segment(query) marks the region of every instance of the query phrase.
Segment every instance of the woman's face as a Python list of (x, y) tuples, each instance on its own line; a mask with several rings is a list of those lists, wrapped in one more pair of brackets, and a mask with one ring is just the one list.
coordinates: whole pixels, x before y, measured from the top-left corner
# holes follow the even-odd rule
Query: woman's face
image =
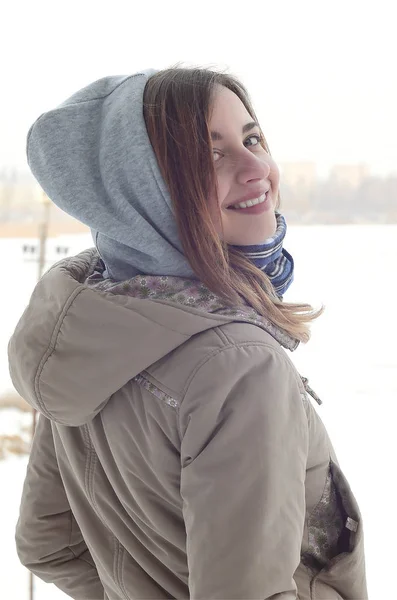
[[(214, 97), (210, 122), (214, 163), (219, 194), (210, 200), (218, 203), (220, 211), (223, 230), (223, 238), (226, 243), (239, 246), (261, 244), (275, 233), (276, 229), (275, 209), (278, 197), (279, 179), (279, 171), (276, 164), (260, 144), (260, 130), (238, 97), (231, 90), (219, 85)], [(218, 232), (222, 232), (218, 217), (215, 221)]]

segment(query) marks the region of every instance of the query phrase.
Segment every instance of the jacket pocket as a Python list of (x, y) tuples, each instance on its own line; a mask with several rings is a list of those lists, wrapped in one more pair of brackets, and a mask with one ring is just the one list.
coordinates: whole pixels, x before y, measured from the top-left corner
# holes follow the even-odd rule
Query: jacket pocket
[(343, 599), (356, 600), (366, 600), (368, 596), (366, 584), (364, 550), (364, 544), (361, 517), (355, 498), (345, 477), (339, 466), (331, 460), (329, 471), (335, 495), (339, 509), (339, 514), (343, 521), (335, 546), (336, 554), (328, 560), (313, 578), (311, 584), (311, 600), (328, 600), (329, 596), (329, 588), (338, 593)]
[(302, 556), (302, 562), (315, 574), (324, 567), (333, 559), (338, 555), (347, 549), (342, 541), (347, 514), (334, 479), (332, 465), (329, 464), (323, 489), (320, 499), (307, 518), (307, 549)]

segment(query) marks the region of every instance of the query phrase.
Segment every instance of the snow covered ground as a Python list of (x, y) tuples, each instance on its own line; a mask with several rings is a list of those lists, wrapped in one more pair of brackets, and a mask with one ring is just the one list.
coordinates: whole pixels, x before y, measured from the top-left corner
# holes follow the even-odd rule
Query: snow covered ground
[[(397, 321), (395, 308), (397, 295), (395, 258), (397, 254), (397, 226), (324, 226), (290, 227), (285, 246), (294, 255), (296, 267), (295, 283), (285, 297), (286, 301), (306, 300), (315, 305), (325, 303), (326, 313), (313, 327), (312, 341), (293, 355), (293, 360), (325, 403), (318, 409), (330, 433), (340, 461), (360, 504), (365, 523), (368, 580), (371, 598), (378, 600), (392, 597), (392, 587), (384, 573), (394, 573), (397, 524), (393, 517), (395, 458), (397, 454), (396, 418), (397, 382)], [(14, 547), (14, 532), (27, 459), (11, 457), (0, 462), (0, 532), (0, 597), (6, 600), (28, 600), (28, 572), (19, 564)], [(0, 299), (1, 328), (0, 333), (0, 394), (11, 389), (6, 357), (6, 344), (27, 302), (36, 278), (37, 265), (24, 259), (22, 247), (26, 240), (0, 240), (3, 289)], [(49, 241), (49, 256), (55, 257), (55, 245), (67, 246), (71, 255), (92, 244), (89, 236), (73, 236)], [(0, 432), (13, 433), (30, 418), (9, 410), (0, 412)], [(35, 580), (35, 600), (58, 600), (67, 598), (54, 587)]]

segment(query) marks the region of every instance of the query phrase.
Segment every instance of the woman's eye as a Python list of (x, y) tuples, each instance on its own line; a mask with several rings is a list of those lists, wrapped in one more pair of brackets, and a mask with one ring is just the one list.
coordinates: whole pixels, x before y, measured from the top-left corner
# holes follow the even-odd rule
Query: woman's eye
[(261, 139), (259, 135), (250, 135), (245, 141), (245, 143), (250, 142), (248, 141), (254, 140), (254, 143), (249, 143), (248, 146), (253, 146), (260, 145), (261, 141)]
[[(247, 147), (252, 147), (261, 146), (261, 143), (262, 139), (260, 135), (251, 135), (245, 139), (244, 144)], [(213, 149), (213, 154), (214, 162), (218, 162), (224, 155), (224, 152), (218, 151), (220, 150)]]

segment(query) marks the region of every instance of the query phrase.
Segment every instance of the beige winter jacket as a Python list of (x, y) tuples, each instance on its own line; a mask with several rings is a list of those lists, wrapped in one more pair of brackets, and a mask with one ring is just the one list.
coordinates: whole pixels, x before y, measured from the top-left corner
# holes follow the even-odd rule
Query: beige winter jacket
[[(41, 413), (29, 461), (16, 537), (18, 553), (23, 564), (45, 581), (52, 582), (76, 600), (194, 599), (357, 599), (367, 599), (361, 519), (357, 504), (338, 465), (329, 438), (306, 393), (301, 379), (283, 347), (293, 342), (264, 321), (237, 311), (205, 311), (186, 286), (187, 294), (162, 293), (168, 278), (157, 278), (155, 292), (148, 290), (145, 278), (111, 288), (88, 279), (99, 262), (94, 250), (56, 265), (38, 285), (9, 345), (11, 378), (20, 394)], [(210, 294), (203, 300), (210, 304), (215, 300)]]

